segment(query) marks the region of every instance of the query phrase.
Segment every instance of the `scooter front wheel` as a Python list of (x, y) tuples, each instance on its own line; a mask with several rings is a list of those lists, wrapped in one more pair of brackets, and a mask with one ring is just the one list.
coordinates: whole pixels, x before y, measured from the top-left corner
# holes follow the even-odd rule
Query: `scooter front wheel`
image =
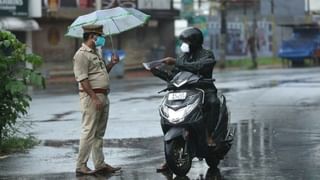
[(186, 143), (182, 138), (178, 138), (165, 143), (165, 156), (167, 163), (169, 167), (173, 172), (174, 173), (179, 176), (185, 176), (189, 171), (191, 167), (191, 165), (192, 159), (188, 150), (189, 149), (185, 149), (185, 143)]

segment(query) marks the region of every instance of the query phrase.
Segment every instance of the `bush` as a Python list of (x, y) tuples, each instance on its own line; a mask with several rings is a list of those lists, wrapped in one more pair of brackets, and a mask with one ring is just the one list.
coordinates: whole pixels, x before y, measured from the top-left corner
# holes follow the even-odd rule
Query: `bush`
[[(245, 58), (243, 59), (238, 59), (230, 60), (226, 61), (226, 67), (234, 67), (238, 68), (249, 69), (252, 65), (252, 60), (249, 58)], [(267, 57), (258, 57), (257, 60), (258, 66), (268, 65), (280, 65), (282, 64), (281, 60), (277, 58)]]
[[(0, 148), (2, 145), (4, 139), (7, 139), (13, 134), (12, 131), (15, 131), (15, 125), (18, 119), (27, 114), (27, 109), (32, 98), (27, 94), (28, 85), (34, 85), (44, 87), (45, 85), (44, 79), (41, 74), (34, 70), (41, 65), (42, 61), (41, 57), (34, 54), (26, 54), (26, 45), (17, 40), (15, 36), (11, 33), (7, 31), (0, 31), (0, 101)], [(30, 69), (26, 68), (26, 63), (32, 64), (34, 68)]]
[(8, 137), (2, 140), (2, 146), (0, 149), (0, 156), (4, 154), (7, 154), (15, 152), (23, 152), (32, 147), (39, 144), (40, 143), (39, 140), (36, 140), (35, 137), (31, 136), (21, 137), (13, 136), (15, 137)]

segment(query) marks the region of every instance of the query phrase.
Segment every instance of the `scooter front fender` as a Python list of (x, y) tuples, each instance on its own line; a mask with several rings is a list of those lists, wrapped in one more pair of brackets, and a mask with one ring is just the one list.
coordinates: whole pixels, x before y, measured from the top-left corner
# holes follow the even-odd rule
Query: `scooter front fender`
[(172, 128), (165, 134), (164, 139), (165, 142), (170, 141), (176, 138), (176, 137), (183, 136), (184, 129), (182, 128)]

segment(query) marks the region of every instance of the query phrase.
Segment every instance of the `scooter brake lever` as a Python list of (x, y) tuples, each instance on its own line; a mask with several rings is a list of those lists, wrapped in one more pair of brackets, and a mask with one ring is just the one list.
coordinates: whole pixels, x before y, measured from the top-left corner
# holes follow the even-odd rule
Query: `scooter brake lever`
[(164, 89), (158, 92), (158, 94), (159, 94), (168, 90), (168, 88), (167, 88), (165, 89)]

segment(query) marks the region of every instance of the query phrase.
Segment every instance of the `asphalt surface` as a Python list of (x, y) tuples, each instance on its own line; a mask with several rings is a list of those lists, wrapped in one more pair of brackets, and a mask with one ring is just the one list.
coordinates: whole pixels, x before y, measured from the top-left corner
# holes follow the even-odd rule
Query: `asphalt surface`
[[(46, 91), (34, 91), (29, 116), (24, 120), (32, 124), (32, 129), (21, 127), (24, 132), (29, 132), (41, 140), (41, 144), (26, 153), (14, 154), (0, 159), (0, 179), (127, 179), (239, 179), (243, 180), (252, 179), (320, 179), (320, 123), (319, 119), (320, 107), (320, 68), (307, 68), (305, 69), (283, 69), (229, 72), (215, 73), (216, 85), (220, 92), (225, 94), (231, 115), (231, 121), (236, 130), (236, 135), (232, 148), (226, 157), (220, 164), (218, 169), (209, 169), (205, 162), (194, 159), (192, 167), (187, 177), (182, 178), (170, 175), (158, 174), (155, 170), (163, 160), (163, 151), (162, 136), (157, 109), (163, 95), (156, 93), (165, 86), (164, 82), (153, 77), (113, 80), (110, 94), (111, 106), (107, 132), (105, 136), (105, 146), (104, 150), (107, 162), (113, 165), (122, 166), (122, 172), (110, 175), (76, 177), (74, 172), (76, 155), (78, 151), (78, 140), (80, 132), (80, 122), (81, 118), (75, 84), (50, 86)], [(93, 167), (90, 160), (89, 166)]]

